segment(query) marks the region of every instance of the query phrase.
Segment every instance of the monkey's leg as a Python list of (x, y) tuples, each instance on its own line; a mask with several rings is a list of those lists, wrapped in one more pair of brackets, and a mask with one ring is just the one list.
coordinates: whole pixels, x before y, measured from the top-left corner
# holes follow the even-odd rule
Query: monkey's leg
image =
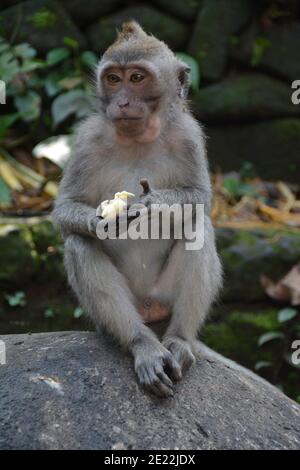
[(222, 273), (221, 266), (215, 246), (214, 233), (210, 220), (207, 216), (205, 219), (205, 234), (204, 245), (201, 250), (184, 250), (184, 241), (180, 241), (181, 247), (181, 253), (174, 251), (174, 255), (179, 258), (172, 264), (177, 265), (177, 270), (175, 278), (175, 287), (173, 299), (173, 312), (170, 323), (163, 340), (163, 344), (170, 350), (183, 371), (189, 368), (195, 360), (193, 352), (193, 345), (200, 327), (208, 313), (211, 306), (216, 297), (222, 282)]
[(77, 295), (82, 306), (95, 323), (97, 328), (104, 327), (132, 352), (134, 357), (135, 369), (140, 383), (152, 392), (160, 396), (169, 396), (173, 394), (173, 383), (170, 378), (178, 380), (181, 375), (180, 368), (171, 353), (162, 345), (154, 334), (143, 322), (135, 307), (133, 294), (130, 290), (124, 277), (117, 269), (108, 256), (102, 251), (99, 241), (81, 237), (73, 234), (66, 239), (65, 246), (65, 264), (70, 284)]

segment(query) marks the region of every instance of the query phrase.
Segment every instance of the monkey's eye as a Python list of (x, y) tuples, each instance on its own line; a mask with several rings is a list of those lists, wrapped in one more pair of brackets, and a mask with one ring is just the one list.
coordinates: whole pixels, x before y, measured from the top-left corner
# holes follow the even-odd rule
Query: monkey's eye
[(138, 83), (144, 80), (144, 75), (143, 75), (139, 73), (135, 73), (131, 75), (130, 80), (130, 81), (134, 83)]
[(106, 78), (109, 83), (112, 84), (116, 84), (120, 82), (121, 80), (119, 76), (115, 74), (108, 74)]

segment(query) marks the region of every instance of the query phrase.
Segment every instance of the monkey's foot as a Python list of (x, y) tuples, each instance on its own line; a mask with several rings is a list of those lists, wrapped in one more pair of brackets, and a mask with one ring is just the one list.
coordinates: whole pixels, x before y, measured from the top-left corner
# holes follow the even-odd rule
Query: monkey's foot
[(171, 352), (176, 361), (180, 365), (182, 373), (186, 371), (195, 363), (195, 357), (190, 346), (189, 342), (179, 337), (175, 336), (166, 337), (163, 341), (163, 345)]
[(138, 377), (140, 384), (149, 392), (164, 398), (173, 396), (173, 381), (177, 381), (181, 379), (181, 374), (180, 367), (171, 353), (158, 342), (147, 339), (141, 341), (141, 343), (134, 348), (133, 352), (135, 360), (135, 371)]

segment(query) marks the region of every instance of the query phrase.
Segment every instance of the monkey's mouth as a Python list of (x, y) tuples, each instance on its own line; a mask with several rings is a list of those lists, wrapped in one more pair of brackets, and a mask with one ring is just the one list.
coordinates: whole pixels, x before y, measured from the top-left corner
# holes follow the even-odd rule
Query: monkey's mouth
[(143, 119), (142, 117), (135, 117), (123, 116), (125, 117), (121, 117), (115, 118), (116, 123), (117, 122), (122, 122), (135, 121), (139, 121)]

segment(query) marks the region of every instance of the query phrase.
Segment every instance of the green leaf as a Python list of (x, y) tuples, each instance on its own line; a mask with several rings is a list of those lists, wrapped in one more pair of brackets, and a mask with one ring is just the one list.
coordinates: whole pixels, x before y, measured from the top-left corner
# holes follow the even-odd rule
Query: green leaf
[(26, 305), (26, 300), (25, 293), (22, 291), (18, 291), (13, 294), (9, 295), (10, 294), (6, 294), (5, 297), (8, 303), (11, 307), (24, 306)]
[(6, 183), (0, 175), (0, 204), (7, 205), (5, 204), (10, 204), (11, 200), (11, 196), (10, 189)]
[(40, 60), (36, 59), (37, 60), (25, 61), (24, 64), (20, 67), (19, 72), (22, 73), (27, 73), (37, 69), (43, 68), (48, 64), (44, 61)]
[(269, 361), (258, 361), (255, 365), (255, 367), (254, 367), (256, 371), (258, 371), (262, 369), (262, 368), (266, 368), (272, 366), (272, 363)]
[(274, 331), (263, 334), (259, 337), (258, 342), (258, 346), (261, 346), (275, 339), (280, 339), (284, 338), (284, 334), (280, 332)]
[(88, 67), (93, 68), (97, 65), (98, 61), (97, 55), (94, 52), (90, 51), (86, 51), (82, 53), (80, 57), (81, 58), (81, 62)]
[(19, 119), (20, 115), (19, 113), (13, 113), (9, 114), (0, 116), (0, 139), (2, 139), (5, 135), (8, 129)]
[(78, 49), (79, 45), (78, 41), (70, 37), (64, 37), (63, 40), (64, 44), (72, 49)]
[(54, 96), (59, 93), (62, 89), (62, 88), (59, 83), (59, 82), (63, 77), (61, 73), (55, 70), (48, 74), (46, 78), (45, 79), (44, 84), (47, 95), (50, 97)]
[(236, 178), (235, 178), (227, 177), (229, 178), (224, 178), (223, 182), (223, 186), (228, 192), (231, 196), (235, 198), (244, 196), (245, 195), (254, 195), (254, 191), (251, 185), (248, 184), (243, 182)]
[(298, 314), (297, 310), (292, 308), (287, 308), (280, 310), (278, 314), (278, 321), (281, 323), (283, 323), (292, 319)]
[(29, 90), (25, 95), (15, 96), (15, 104), (18, 110), (21, 114), (23, 119), (28, 122), (35, 120), (40, 116), (41, 104), (41, 99), (39, 95), (35, 91)]
[(36, 56), (36, 50), (27, 43), (23, 43), (13, 47), (13, 49), (12, 49), (15, 55), (24, 59), (31, 59)]
[(55, 126), (62, 122), (68, 117), (74, 113), (78, 119), (88, 115), (91, 111), (91, 103), (88, 96), (86, 92), (79, 90), (72, 90), (60, 95), (53, 101), (52, 106), (52, 115)]
[(82, 308), (81, 307), (77, 307), (74, 311), (73, 315), (75, 319), (76, 318), (77, 319), (83, 316), (84, 314), (84, 312)]
[(176, 55), (178, 58), (184, 62), (190, 67), (191, 71), (191, 88), (195, 91), (199, 90), (200, 82), (200, 71), (199, 66), (196, 60), (191, 56), (185, 53), (178, 52)]
[(49, 308), (45, 310), (44, 315), (45, 318), (53, 318), (55, 316), (54, 311), (50, 308)]
[(261, 62), (263, 58), (266, 49), (270, 48), (272, 45), (271, 41), (265, 38), (261, 37), (257, 37), (254, 41), (252, 48), (252, 52), (251, 65), (254, 67), (258, 66)]
[(53, 49), (47, 53), (46, 60), (48, 65), (51, 66), (58, 63), (67, 58), (70, 56), (70, 51), (66, 48), (56, 48), (54, 49)]
[(10, 51), (6, 52), (5, 52), (0, 55), (0, 74), (1, 80), (3, 80), (7, 85), (19, 72), (19, 67), (18, 62), (15, 57), (14, 57)]

